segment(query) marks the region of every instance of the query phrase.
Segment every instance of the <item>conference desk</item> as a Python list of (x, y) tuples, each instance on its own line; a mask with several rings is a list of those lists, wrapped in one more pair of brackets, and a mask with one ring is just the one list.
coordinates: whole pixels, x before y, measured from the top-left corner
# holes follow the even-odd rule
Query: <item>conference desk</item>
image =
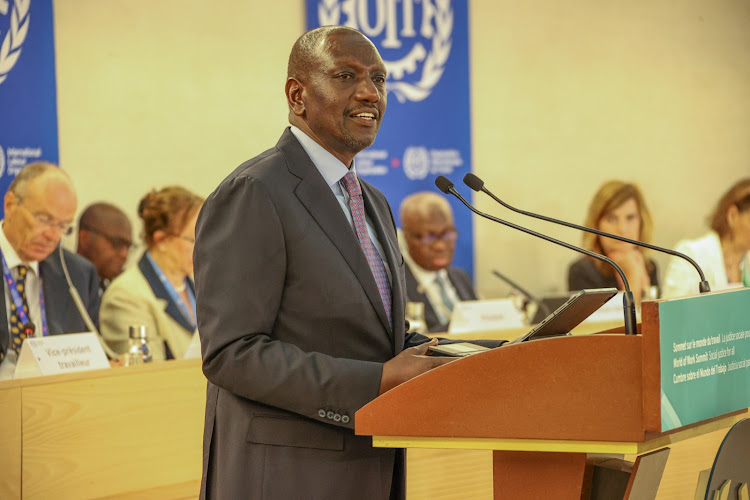
[(4, 445), (0, 457), (0, 499), (10, 499), (155, 498), (198, 498), (201, 470), (202, 435), (206, 382), (200, 367), (200, 360), (193, 359), (0, 382), (0, 441)]
[[(198, 497), (201, 471), (202, 437), (206, 383), (198, 360), (180, 360), (137, 366), (0, 382), (0, 438), (3, 448), (0, 458), (0, 499), (79, 499), (83, 498), (136, 499), (146, 498), (193, 499)], [(407, 496), (409, 500), (492, 499), (492, 452), (488, 450), (451, 450), (413, 449), (407, 453)], [(686, 441), (674, 444), (658, 494), (659, 499), (693, 498), (699, 471), (709, 467), (727, 428)], [(513, 338), (526, 328), (475, 334), (484, 338)], [(606, 329), (611, 325), (584, 325), (574, 332), (579, 334)]]

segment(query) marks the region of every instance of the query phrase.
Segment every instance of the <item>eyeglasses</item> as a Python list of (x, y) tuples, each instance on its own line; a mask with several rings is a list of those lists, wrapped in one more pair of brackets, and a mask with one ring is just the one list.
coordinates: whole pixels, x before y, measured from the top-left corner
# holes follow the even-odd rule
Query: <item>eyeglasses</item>
[(82, 226), (78, 229), (88, 231), (102, 237), (108, 241), (116, 251), (128, 250), (129, 251), (132, 246), (132, 242), (130, 239), (112, 236), (105, 233), (96, 229), (86, 226)]
[(449, 229), (440, 234), (435, 234), (429, 233), (425, 235), (419, 236), (414, 233), (408, 232), (408, 234), (419, 241), (423, 246), (430, 246), (434, 244), (438, 241), (449, 243), (456, 242), (458, 233), (455, 229)]
[(47, 229), (54, 228), (58, 230), (62, 235), (67, 236), (73, 233), (73, 225), (69, 222), (59, 221), (48, 213), (35, 213), (31, 211), (23, 205), (23, 198), (19, 197), (19, 206), (31, 214), (38, 226), (42, 226)]
[(182, 235), (178, 235), (177, 237), (189, 243), (194, 245), (196, 240), (194, 239), (196, 238)]

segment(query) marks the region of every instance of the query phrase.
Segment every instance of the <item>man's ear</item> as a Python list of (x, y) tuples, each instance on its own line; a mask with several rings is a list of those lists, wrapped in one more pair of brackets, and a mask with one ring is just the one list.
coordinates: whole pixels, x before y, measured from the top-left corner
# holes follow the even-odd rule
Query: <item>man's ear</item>
[(18, 203), (18, 197), (12, 191), (7, 191), (4, 197), (4, 212), (7, 216), (8, 212), (12, 210)]
[(91, 239), (91, 235), (89, 231), (85, 229), (79, 229), (78, 234), (77, 251), (85, 250), (83, 251), (88, 250)]
[(304, 94), (304, 89), (303, 84), (293, 77), (288, 77), (285, 87), (285, 92), (290, 110), (294, 115), (301, 116), (305, 113)]

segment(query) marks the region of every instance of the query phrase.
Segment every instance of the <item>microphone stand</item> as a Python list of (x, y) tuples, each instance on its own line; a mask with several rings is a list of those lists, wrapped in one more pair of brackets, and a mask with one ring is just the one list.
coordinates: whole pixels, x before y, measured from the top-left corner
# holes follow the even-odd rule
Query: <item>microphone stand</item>
[(621, 268), (613, 261), (610, 258), (570, 244), (503, 220), (482, 212), (475, 208), (458, 193), (450, 180), (443, 176), (439, 176), (435, 182), (437, 187), (444, 193), (453, 195), (461, 201), (469, 210), (482, 217), (542, 239), (580, 253), (583, 253), (598, 260), (605, 262), (614, 268), (621, 278), (623, 282), (625, 290), (623, 294), (623, 303), (625, 330), (626, 335), (637, 335), (637, 330), (636, 325), (635, 302), (627, 278)]
[(506, 208), (520, 214), (587, 232), (625, 242), (682, 258), (688, 261), (697, 271), (701, 279), (699, 286), (700, 293), (710, 292), (710, 287), (700, 266), (690, 257), (682, 253), (669, 249), (653, 245), (606, 232), (538, 214), (518, 209), (508, 204), (496, 196), (485, 187), (483, 181), (478, 177), (472, 173), (468, 173), (464, 176), (463, 180), (466, 185), (475, 191), (481, 191), (488, 195), (497, 202)]

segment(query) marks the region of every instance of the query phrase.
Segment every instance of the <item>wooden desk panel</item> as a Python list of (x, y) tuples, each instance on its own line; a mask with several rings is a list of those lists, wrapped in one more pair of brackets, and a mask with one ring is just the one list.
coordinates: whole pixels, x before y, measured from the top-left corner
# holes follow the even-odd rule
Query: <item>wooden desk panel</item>
[[(152, 492), (166, 498), (197, 497), (201, 472), (203, 427), (206, 382), (200, 368), (200, 360), (182, 360), (139, 366), (19, 380), (0, 383), (0, 409), (11, 408), (8, 414), (18, 415), (18, 426), (23, 428), (23, 451), (17, 478), (3, 478), (0, 488), (0, 498), (22, 498), (56, 500), (111, 497), (131, 498), (140, 496), (153, 498)], [(7, 431), (3, 417), (2, 436), (4, 445)], [(15, 470), (3, 452), (3, 464), (9, 462), (9, 470)], [(21, 411), (12, 412), (13, 404)], [(185, 494), (192, 487), (194, 492)]]
[(21, 497), (22, 435), (22, 425), (21, 388), (16, 382), (3, 382), (0, 392), (0, 443), (2, 450), (0, 454), (0, 498), (9, 499), (17, 499)]

